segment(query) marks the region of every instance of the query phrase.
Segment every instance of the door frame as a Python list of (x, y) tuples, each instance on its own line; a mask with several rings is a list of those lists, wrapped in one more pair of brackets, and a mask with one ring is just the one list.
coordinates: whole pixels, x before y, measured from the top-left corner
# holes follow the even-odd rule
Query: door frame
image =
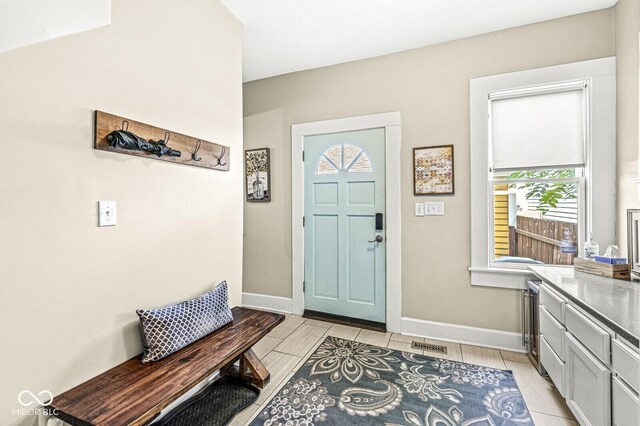
[(292, 222), (292, 313), (301, 315), (304, 311), (304, 294), (303, 290), (304, 272), (304, 230), (303, 226), (304, 204), (304, 164), (302, 160), (305, 136), (379, 128), (385, 128), (386, 231), (386, 326), (388, 331), (401, 332), (401, 166), (401, 125), (400, 112), (385, 113), (313, 122), (292, 125), (291, 133), (292, 147)]

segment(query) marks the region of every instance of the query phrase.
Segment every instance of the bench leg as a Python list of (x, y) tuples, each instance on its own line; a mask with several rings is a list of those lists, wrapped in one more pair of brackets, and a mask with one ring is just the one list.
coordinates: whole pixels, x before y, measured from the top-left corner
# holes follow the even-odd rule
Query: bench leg
[(262, 389), (269, 383), (270, 378), (270, 374), (264, 365), (250, 348), (240, 356), (240, 362), (239, 366), (235, 364), (222, 368), (220, 372), (221, 376), (231, 376), (236, 377), (253, 384)]

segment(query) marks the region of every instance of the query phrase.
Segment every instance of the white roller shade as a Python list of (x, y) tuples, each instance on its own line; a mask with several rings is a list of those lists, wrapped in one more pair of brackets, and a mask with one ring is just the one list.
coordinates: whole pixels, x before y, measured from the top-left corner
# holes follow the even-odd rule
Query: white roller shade
[(566, 166), (581, 166), (585, 164), (586, 94), (584, 81), (567, 85), (557, 85), (550, 88), (508, 93), (497, 93), (490, 95), (490, 121), (493, 162), (493, 170), (513, 170), (527, 168), (536, 168)]

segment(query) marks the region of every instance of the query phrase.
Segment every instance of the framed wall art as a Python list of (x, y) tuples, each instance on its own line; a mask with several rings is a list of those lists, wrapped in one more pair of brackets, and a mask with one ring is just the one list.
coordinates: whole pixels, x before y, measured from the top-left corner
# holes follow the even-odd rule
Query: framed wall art
[(422, 147), (413, 149), (414, 175), (414, 195), (450, 195), (454, 194), (454, 149), (453, 145), (442, 145), (438, 146)]
[(245, 166), (246, 188), (246, 200), (249, 202), (269, 202), (271, 198), (270, 159), (270, 152), (269, 148), (260, 148), (260, 149), (245, 150)]

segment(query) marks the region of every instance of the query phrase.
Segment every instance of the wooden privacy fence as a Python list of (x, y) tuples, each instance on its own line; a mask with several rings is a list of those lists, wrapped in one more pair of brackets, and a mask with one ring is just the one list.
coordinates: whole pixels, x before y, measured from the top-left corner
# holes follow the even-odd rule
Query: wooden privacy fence
[(561, 253), (562, 240), (564, 239), (565, 229), (568, 229), (575, 243), (575, 238), (577, 234), (577, 227), (575, 223), (546, 219), (540, 219), (521, 216), (517, 216), (516, 221), (517, 226), (509, 228), (509, 240), (510, 256), (525, 257), (540, 261), (548, 264), (571, 265), (573, 264), (574, 255)]

